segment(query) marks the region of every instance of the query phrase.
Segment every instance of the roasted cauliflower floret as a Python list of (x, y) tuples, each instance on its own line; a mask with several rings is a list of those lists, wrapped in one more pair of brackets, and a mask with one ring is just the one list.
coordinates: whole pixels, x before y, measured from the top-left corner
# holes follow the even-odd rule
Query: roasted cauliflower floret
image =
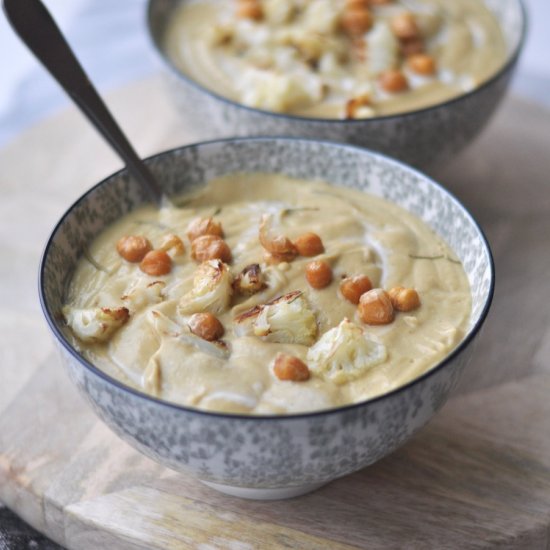
[(369, 67), (369, 71), (372, 75), (376, 75), (388, 70), (393, 69), (398, 65), (399, 57), (399, 42), (392, 32), (388, 24), (381, 21), (375, 24), (373, 28), (366, 36), (366, 48)]
[(158, 304), (164, 300), (163, 291), (166, 285), (165, 281), (156, 281), (150, 282), (148, 279), (142, 278), (128, 287), (126, 293), (120, 298), (133, 313), (153, 304)]
[(251, 264), (246, 266), (236, 278), (233, 285), (236, 291), (244, 295), (252, 295), (266, 288), (266, 284), (264, 275), (261, 270), (259, 264)]
[(62, 312), (67, 323), (77, 338), (84, 342), (94, 343), (105, 342), (129, 319), (129, 310), (125, 307), (112, 308), (100, 307), (86, 309), (76, 308), (65, 306)]
[(253, 332), (256, 336), (262, 337), (269, 342), (310, 345), (314, 342), (317, 332), (317, 325), (315, 315), (309, 307), (301, 291), (295, 291), (281, 297), (269, 304), (264, 305), (254, 321)]
[(306, 72), (298, 74), (281, 74), (269, 71), (255, 69), (251, 68), (245, 71), (240, 79), (238, 86), (242, 103), (248, 106), (263, 109), (281, 112), (285, 112), (303, 106), (307, 106), (318, 102), (323, 97), (323, 88), (321, 80), (315, 75)]
[(269, 23), (279, 25), (286, 23), (292, 18), (295, 12), (295, 6), (293, 2), (289, 0), (263, 0), (262, 5), (265, 16)]
[(183, 316), (195, 313), (206, 311), (217, 314), (221, 313), (229, 307), (233, 291), (232, 286), (232, 278), (230, 270), (228, 266), (220, 260), (208, 260), (199, 265), (195, 273), (193, 284), (193, 289), (182, 297), (178, 305), (178, 313)]
[(302, 22), (303, 26), (306, 30), (311, 32), (330, 35), (335, 32), (338, 25), (339, 17), (339, 11), (332, 0), (312, 0), (306, 3)]
[(373, 367), (387, 360), (387, 352), (386, 347), (368, 336), (362, 328), (345, 318), (338, 326), (331, 329), (322, 336), (315, 345), (308, 350), (307, 359), (310, 370), (324, 377), (335, 383), (340, 384), (356, 379)]

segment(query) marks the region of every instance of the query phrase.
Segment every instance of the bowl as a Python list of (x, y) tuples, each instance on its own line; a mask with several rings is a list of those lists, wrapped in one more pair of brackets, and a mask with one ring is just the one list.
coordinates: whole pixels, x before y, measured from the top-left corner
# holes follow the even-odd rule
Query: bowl
[(171, 60), (164, 45), (165, 31), (174, 11), (180, 3), (172, 0), (148, 0), (148, 29), (153, 43), (168, 69), (166, 75), (170, 92), (183, 118), (182, 122), (192, 131), (195, 139), (207, 139), (230, 136), (279, 135), (325, 139), (355, 144), (390, 155), (419, 168), (425, 169), (438, 167), (469, 144), (487, 123), (502, 99), (507, 89), (525, 39), (527, 18), (522, 0), (483, 0), (499, 21), (508, 44), (508, 56), (504, 65), (493, 77), (472, 91), (440, 104), (408, 113), (357, 120), (313, 119), (250, 108), (216, 94), (182, 73)]
[(365, 402), (323, 411), (281, 416), (253, 416), (208, 412), (163, 401), (126, 386), (95, 367), (76, 351), (67, 338), (60, 313), (68, 282), (85, 246), (104, 228), (147, 200), (143, 191), (123, 170), (100, 182), (72, 205), (63, 216), (50, 236), (41, 262), (39, 288), (43, 311), (60, 350), (62, 359), (71, 378), (95, 411), (119, 436), (144, 454), (170, 468), (190, 475), (226, 493), (257, 499), (287, 498), (308, 492), (330, 481), (365, 467), (395, 450), (431, 418), (446, 400), (471, 356), (474, 339), (486, 317), (493, 295), (494, 269), (490, 248), (481, 230), (467, 210), (446, 190), (419, 172), (387, 157), (354, 146), (294, 138), (242, 138), (207, 142), (174, 149), (149, 158), (147, 162), (170, 196), (198, 186), (211, 179), (232, 172), (257, 172), (282, 173), (292, 177), (320, 179), (336, 185), (360, 189), (394, 202), (421, 218), (445, 239), (463, 263), (472, 291), (472, 312), (467, 333), (461, 344), (429, 372), (396, 390)]

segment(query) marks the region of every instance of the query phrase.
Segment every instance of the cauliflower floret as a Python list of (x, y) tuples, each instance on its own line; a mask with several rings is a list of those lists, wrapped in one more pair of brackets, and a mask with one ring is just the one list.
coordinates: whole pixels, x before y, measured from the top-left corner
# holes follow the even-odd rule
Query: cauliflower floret
[(304, 29), (308, 31), (324, 34), (330, 34), (334, 33), (338, 24), (339, 16), (339, 11), (332, 0), (311, 0), (306, 6), (302, 21)]
[(138, 311), (148, 306), (148, 305), (157, 304), (164, 300), (163, 293), (166, 283), (162, 281), (157, 281), (149, 282), (149, 280), (145, 278), (141, 278), (136, 282), (132, 283), (125, 293), (121, 298), (129, 309), (134, 312)]
[(70, 327), (77, 338), (84, 342), (94, 343), (99, 342), (105, 342), (129, 319), (129, 310), (125, 307), (112, 308), (100, 307), (86, 309), (74, 308), (65, 305), (62, 312), (69, 327)]
[(366, 47), (370, 73), (376, 75), (390, 69), (395, 68), (398, 62), (399, 52), (399, 43), (387, 22), (379, 21), (374, 26), (371, 31), (366, 34)]
[(335, 383), (340, 384), (356, 379), (373, 367), (387, 360), (387, 351), (385, 346), (367, 336), (362, 328), (345, 318), (338, 326), (326, 332), (315, 345), (308, 350), (307, 361), (309, 366), (312, 371), (327, 378)]
[(228, 266), (220, 260), (207, 260), (199, 265), (195, 273), (193, 285), (193, 289), (182, 297), (178, 306), (178, 312), (182, 315), (188, 315), (194, 313), (208, 311), (214, 313), (221, 313), (229, 307), (233, 291), (232, 286), (232, 278), (230, 270)]
[(296, 291), (286, 295), (267, 305), (263, 306), (254, 323), (253, 332), (256, 336), (264, 337), (265, 340), (271, 342), (310, 345), (314, 342), (317, 332), (317, 325), (315, 316), (309, 307), (301, 291)]
[(242, 103), (248, 106), (258, 108), (282, 112), (286, 112), (301, 106), (306, 106), (318, 102), (322, 98), (323, 88), (320, 79), (315, 75), (304, 72), (299, 74), (280, 74), (251, 68), (244, 72), (238, 86)]
[(246, 266), (236, 278), (233, 287), (241, 294), (250, 296), (266, 288), (265, 277), (261, 270), (259, 264), (251, 264)]
[(293, 2), (289, 0), (263, 0), (262, 7), (266, 18), (269, 23), (276, 25), (280, 25), (288, 22), (294, 14), (295, 10), (295, 6)]

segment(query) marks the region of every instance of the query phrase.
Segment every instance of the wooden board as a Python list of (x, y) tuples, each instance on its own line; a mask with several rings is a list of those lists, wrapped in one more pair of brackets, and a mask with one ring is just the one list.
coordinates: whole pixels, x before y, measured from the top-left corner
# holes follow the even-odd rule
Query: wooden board
[[(550, 113), (515, 98), (509, 99), (486, 133), (439, 177), (471, 208), (486, 230), (495, 251), (498, 277), (494, 307), (457, 395), (423, 431), (404, 447), (372, 467), (335, 482), (313, 494), (290, 501), (250, 502), (218, 494), (191, 478), (167, 470), (134, 451), (100, 423), (74, 389), (59, 363), (38, 306), (36, 287), (37, 263), (47, 235), (65, 207), (96, 181), (121, 165), (77, 112), (69, 110), (27, 131), (0, 153), (0, 257), (0, 499), (32, 525), (61, 544), (79, 550), (102, 548), (332, 548), (514, 548), (547, 549), (550, 544), (550, 244)], [(192, 133), (181, 125), (158, 76), (110, 94), (110, 106), (143, 156), (192, 140)]]

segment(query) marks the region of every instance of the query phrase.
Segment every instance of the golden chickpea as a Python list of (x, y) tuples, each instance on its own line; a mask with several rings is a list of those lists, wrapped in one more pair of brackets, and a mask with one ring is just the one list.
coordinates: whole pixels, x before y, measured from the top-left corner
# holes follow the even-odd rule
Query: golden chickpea
[(387, 70), (380, 75), (379, 80), (381, 87), (386, 91), (390, 93), (396, 93), (404, 91), (408, 89), (408, 82), (406, 76), (399, 70)]
[(160, 250), (167, 252), (171, 250), (174, 250), (174, 255), (178, 256), (184, 254), (185, 250), (185, 247), (181, 238), (174, 234), (169, 234), (164, 237), (161, 243)]
[(373, 289), (363, 294), (360, 299), (358, 309), (359, 316), (364, 323), (371, 325), (383, 325), (391, 323), (394, 318), (394, 309), (388, 293), (381, 289)]
[(368, 107), (372, 106), (372, 101), (370, 95), (364, 94), (351, 99), (346, 103), (345, 110), (345, 115), (347, 119), (351, 119), (356, 118), (357, 114), (360, 113), (361, 108)]
[(406, 12), (395, 16), (391, 19), (390, 24), (392, 30), (395, 36), (401, 40), (408, 40), (420, 37), (420, 32), (416, 22), (414, 14)]
[(433, 75), (436, 71), (436, 66), (435, 61), (433, 57), (427, 54), (421, 53), (408, 56), (407, 63), (410, 69), (415, 72), (422, 75)]
[(370, 5), (370, 0), (346, 0), (345, 7), (346, 5), (346, 9), (367, 9)]
[(148, 252), (152, 250), (151, 243), (144, 236), (124, 236), (118, 241), (116, 246), (118, 254), (128, 262), (136, 263), (141, 261)]
[(418, 293), (415, 289), (402, 287), (395, 287), (389, 290), (388, 294), (395, 310), (402, 312), (408, 312), (417, 309), (421, 304), (420, 298)]
[(237, 15), (239, 18), (257, 20), (261, 20), (263, 17), (263, 11), (260, 2), (257, 0), (238, 0), (237, 7)]
[(348, 277), (343, 280), (340, 285), (340, 291), (344, 298), (354, 304), (359, 304), (360, 298), (363, 294), (371, 290), (373, 286), (369, 277), (365, 275), (356, 275), (358, 276)]
[(220, 321), (212, 313), (206, 312), (194, 313), (189, 320), (188, 325), (192, 333), (207, 341), (213, 341), (218, 340), (224, 335), (224, 328)]
[(145, 255), (140, 264), (140, 269), (145, 273), (152, 276), (161, 276), (170, 273), (172, 266), (172, 261), (169, 255), (165, 251), (159, 250), (152, 250)]
[(342, 15), (341, 22), (342, 29), (350, 36), (358, 36), (363, 34), (369, 30), (373, 23), (373, 18), (371, 13), (368, 9), (352, 7), (353, 8), (346, 9)]
[(323, 243), (321, 239), (316, 233), (309, 232), (300, 236), (295, 240), (294, 244), (297, 250), (299, 255), (307, 257), (315, 256), (324, 252), (324, 247)]
[(218, 259), (226, 263), (231, 262), (232, 258), (231, 250), (225, 241), (217, 235), (203, 235), (193, 240), (191, 246), (192, 250), (191, 254), (193, 258), (199, 262), (203, 262), (209, 260)]
[(199, 218), (192, 219), (187, 228), (187, 236), (191, 242), (197, 238), (204, 235), (214, 235), (223, 238), (224, 236), (221, 223), (214, 221), (213, 218)]
[(308, 380), (310, 377), (310, 372), (307, 365), (297, 357), (281, 353), (279, 353), (276, 357), (274, 361), (273, 371), (279, 380), (299, 382)]
[(418, 54), (423, 53), (425, 48), (424, 41), (420, 38), (412, 38), (414, 39), (404, 40), (400, 41), (400, 50), (403, 56), (408, 57)]
[(314, 261), (307, 264), (305, 273), (306, 279), (310, 286), (316, 289), (321, 289), (326, 287), (332, 282), (332, 270), (330, 266), (326, 261), (318, 260), (319, 261)]

